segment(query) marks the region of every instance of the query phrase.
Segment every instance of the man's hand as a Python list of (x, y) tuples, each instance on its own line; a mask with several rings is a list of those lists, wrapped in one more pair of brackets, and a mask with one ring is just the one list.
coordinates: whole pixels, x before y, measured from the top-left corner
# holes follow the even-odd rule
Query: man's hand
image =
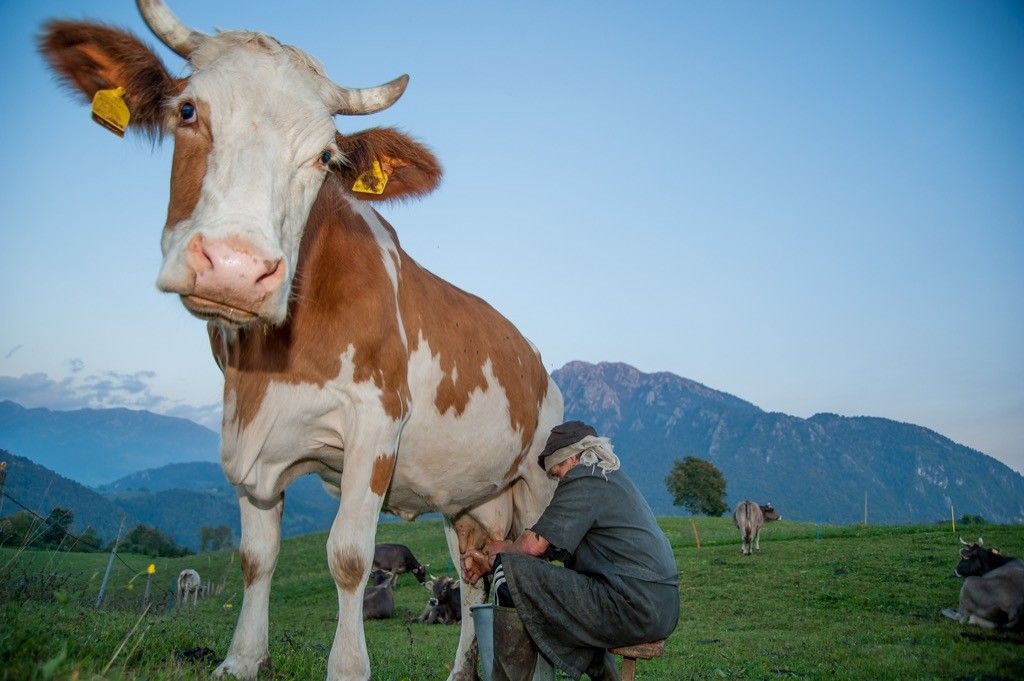
[(463, 559), (463, 573), (465, 581), (471, 584), (475, 584), (481, 577), (491, 571), (491, 559), (476, 549), (469, 549), (466, 553)]
[(485, 552), (490, 558), (490, 564), (493, 566), (494, 557), (503, 552), (509, 552), (514, 543), (512, 540), (503, 540), (501, 541), (488, 541), (485, 547)]
[(526, 530), (516, 541), (492, 541), (487, 543), (485, 549), (486, 555), (476, 549), (470, 549), (464, 554), (462, 562), (464, 580), (471, 584), (475, 584), (482, 576), (489, 573), (498, 554), (505, 553), (525, 554), (535, 556), (542, 556), (550, 545), (548, 541), (530, 530)]

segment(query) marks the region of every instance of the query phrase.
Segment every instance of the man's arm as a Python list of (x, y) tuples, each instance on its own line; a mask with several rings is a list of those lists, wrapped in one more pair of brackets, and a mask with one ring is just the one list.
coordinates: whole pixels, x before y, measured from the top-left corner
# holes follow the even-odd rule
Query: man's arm
[(467, 551), (464, 561), (464, 571), (467, 582), (475, 583), (484, 575), (490, 572), (493, 567), (494, 561), (499, 553), (509, 553), (530, 555), (538, 557), (543, 555), (551, 544), (543, 537), (529, 530), (525, 530), (515, 541), (508, 541), (488, 542), (485, 548), (486, 555), (474, 549)]

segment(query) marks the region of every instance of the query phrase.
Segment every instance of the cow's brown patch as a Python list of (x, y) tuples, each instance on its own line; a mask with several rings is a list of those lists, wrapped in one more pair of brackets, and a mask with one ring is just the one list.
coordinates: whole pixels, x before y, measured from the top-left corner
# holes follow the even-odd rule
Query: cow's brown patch
[(171, 173), (170, 194), (165, 229), (171, 229), (182, 220), (191, 216), (200, 197), (208, 165), (208, 159), (213, 147), (213, 134), (211, 126), (210, 107), (205, 101), (197, 100), (194, 103), (198, 112), (197, 121), (188, 125), (179, 125), (175, 131), (175, 142)]
[(259, 567), (257, 560), (250, 553), (243, 549), (240, 552), (240, 560), (243, 582), (246, 587), (251, 586), (255, 581), (258, 575)]
[(382, 454), (375, 459), (372, 471), (372, 475), (370, 485), (370, 490), (375, 494), (383, 497), (390, 483), (396, 462), (396, 454)]
[(258, 413), (270, 382), (322, 386), (340, 374), (342, 357), (351, 347), (354, 382), (372, 382), (380, 391), (381, 406), (387, 415), (398, 422), (407, 412), (410, 394), (406, 380), (407, 354), (398, 329), (393, 286), (381, 260), (381, 251), (367, 223), (350, 208), (337, 177), (329, 175), (312, 209), (302, 241), (287, 321), (276, 327), (262, 326), (240, 330), (226, 348), (225, 395), (236, 392), (238, 425), (244, 428)]
[[(519, 468), (522, 462), (529, 450), (528, 449), (529, 442), (524, 442), (524, 447), (512, 461), (510, 465), (503, 475), (503, 480), (510, 480), (516, 477)], [(536, 423), (533, 428), (536, 429)]]
[(353, 592), (365, 580), (365, 565), (354, 549), (341, 548), (334, 551), (330, 567), (332, 575), (337, 585), (345, 591)]
[(38, 39), (38, 48), (62, 82), (70, 88), (79, 92), (90, 102), (97, 90), (121, 87), (125, 89), (124, 98), (131, 114), (130, 126), (157, 137), (163, 128), (163, 102), (174, 93), (177, 85), (155, 53), (133, 35), (120, 29), (97, 23), (55, 20), (46, 23), (43, 32)]
[[(537, 353), (513, 325), (483, 300), (447, 283), (419, 267), (410, 267), (408, 261), (403, 266), (402, 307), (407, 336), (412, 343), (423, 337), (440, 363), (443, 375), (435, 395), (435, 407), (441, 415), (450, 411), (459, 416), (464, 412), (474, 391), (500, 388), (508, 398), (510, 427), (520, 433), (524, 451), (532, 441), (538, 422), (540, 407), (548, 389), (548, 376)], [(484, 370), (487, 361), (499, 386), (489, 386)]]

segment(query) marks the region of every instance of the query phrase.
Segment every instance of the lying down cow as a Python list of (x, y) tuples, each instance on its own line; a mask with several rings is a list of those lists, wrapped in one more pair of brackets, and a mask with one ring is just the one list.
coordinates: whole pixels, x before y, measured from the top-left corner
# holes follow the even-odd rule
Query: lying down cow
[(736, 526), (740, 530), (742, 541), (741, 551), (743, 555), (751, 555), (751, 544), (753, 543), (755, 550), (760, 551), (759, 542), (759, 535), (764, 523), (779, 520), (783, 517), (776, 513), (771, 503), (759, 506), (754, 501), (746, 500), (739, 503), (734, 512), (733, 519)]
[(972, 624), (991, 629), (1017, 629), (1024, 623), (1024, 560), (1001, 555), (998, 551), (984, 548), (980, 537), (977, 543), (966, 545), (961, 551), (961, 559), (954, 571), (956, 575), (966, 578), (959, 594), (959, 611), (948, 608), (942, 610), (942, 614), (963, 624)]
[(363, 619), (386, 619), (392, 617), (395, 611), (394, 594), (394, 586), (398, 576), (385, 570), (375, 569), (370, 572), (368, 583), (363, 596)]
[(435, 623), (448, 624), (460, 622), (462, 617), (460, 582), (445, 576), (429, 580), (425, 585), (431, 594), (428, 604), (417, 621), (431, 624)]

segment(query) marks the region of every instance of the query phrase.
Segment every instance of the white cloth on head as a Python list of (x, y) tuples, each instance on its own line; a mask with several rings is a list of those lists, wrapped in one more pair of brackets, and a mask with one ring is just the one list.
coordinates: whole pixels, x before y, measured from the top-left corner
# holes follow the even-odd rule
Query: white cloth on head
[(552, 468), (575, 454), (580, 454), (580, 464), (601, 468), (603, 476), (607, 477), (607, 472), (617, 470), (620, 466), (620, 460), (614, 452), (610, 439), (606, 437), (598, 437), (588, 435), (577, 442), (557, 450), (545, 458), (545, 471), (550, 472)]

